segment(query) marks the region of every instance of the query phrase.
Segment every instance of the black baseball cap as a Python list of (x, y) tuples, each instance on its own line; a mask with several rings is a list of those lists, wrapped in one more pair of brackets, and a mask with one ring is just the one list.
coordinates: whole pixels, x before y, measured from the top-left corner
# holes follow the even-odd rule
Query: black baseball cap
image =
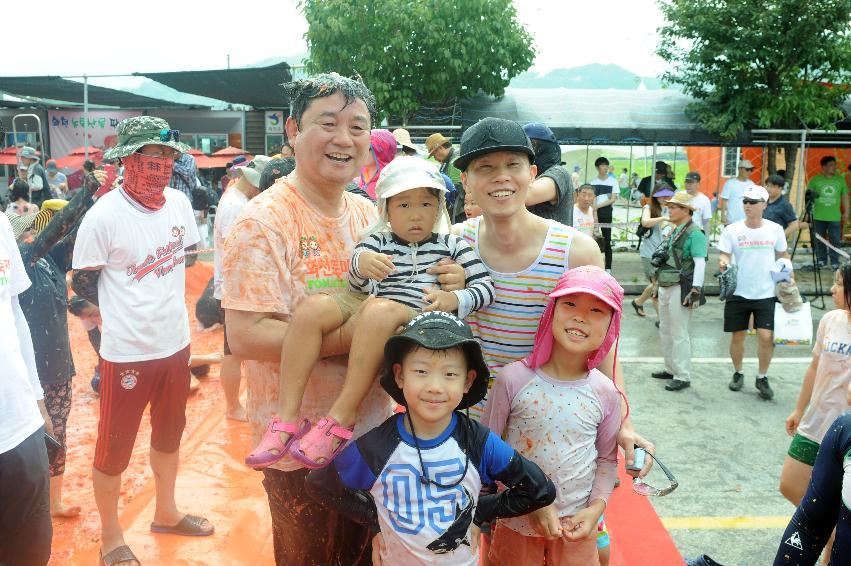
[(469, 128), (463, 133), (460, 144), (460, 156), (453, 162), (454, 168), (464, 171), (472, 160), (486, 154), (499, 151), (505, 151), (522, 153), (528, 156), (530, 163), (534, 162), (535, 154), (530, 140), (524, 131), (522, 126), (516, 122), (498, 118), (489, 117), (481, 120)]
[(691, 181), (698, 182), (701, 180), (700, 174), (698, 172), (692, 171), (688, 173), (687, 173), (685, 177), (685, 181), (687, 182)]
[(430, 350), (444, 350), (460, 346), (464, 351), (469, 368), (477, 372), (470, 389), (462, 398), (457, 409), (465, 409), (476, 404), (485, 398), (490, 374), (478, 342), (467, 324), (450, 313), (435, 311), (417, 315), (400, 333), (389, 338), (385, 345), (385, 365), (379, 383), (393, 399), (402, 406), (406, 404), (402, 390), (396, 383), (392, 367), (395, 363), (401, 363), (404, 342), (411, 342)]

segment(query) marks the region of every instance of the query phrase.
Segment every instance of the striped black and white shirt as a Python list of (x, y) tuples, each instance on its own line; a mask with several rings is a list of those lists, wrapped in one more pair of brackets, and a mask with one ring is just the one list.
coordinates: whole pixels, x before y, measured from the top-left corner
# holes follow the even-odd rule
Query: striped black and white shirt
[[(379, 232), (369, 236), (357, 245), (354, 252), (349, 273), (349, 284), (351, 289), (401, 303), (418, 310), (426, 306), (425, 294), (433, 288), (439, 288), (438, 276), (429, 274), (425, 271), (445, 258), (453, 260), (464, 268), (467, 288), (455, 292), (459, 302), (458, 315), (462, 319), (471, 312), (491, 304), (495, 298), (495, 289), (487, 269), (466, 240), (451, 234), (434, 234), (428, 239), (419, 243), (407, 243), (390, 232)], [(363, 251), (368, 251), (388, 255), (397, 269), (381, 282), (363, 277), (358, 270), (358, 258)]]

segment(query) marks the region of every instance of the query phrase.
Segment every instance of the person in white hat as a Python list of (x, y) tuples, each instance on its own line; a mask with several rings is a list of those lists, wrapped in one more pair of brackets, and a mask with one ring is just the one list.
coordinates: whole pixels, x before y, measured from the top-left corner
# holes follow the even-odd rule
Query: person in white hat
[[(349, 440), (358, 407), (367, 394), (382, 364), (385, 341), (421, 311), (457, 312), (460, 318), (491, 303), (495, 295), (494, 287), (486, 268), (464, 238), (450, 234), (445, 201), (446, 186), (435, 164), (417, 157), (400, 156), (384, 167), (376, 188), (380, 219), (367, 230), (368, 236), (355, 247), (349, 272), (349, 292), (332, 295), (319, 294), (306, 299), (293, 314), (288, 333), (284, 339), (281, 359), (289, 361), (281, 368), (279, 410), (257, 448), (246, 459), (247, 465), (260, 469), (275, 463), (288, 453), (308, 468), (320, 468), (329, 464)], [(326, 417), (309, 427), (298, 421), (302, 399), (312, 368), (318, 360), (324, 337), (337, 332), (352, 333), (349, 364), (343, 389)], [(425, 271), (446, 257), (465, 267), (466, 289), (452, 292), (435, 289), (437, 277)], [(342, 328), (350, 319), (354, 328)]]
[(742, 203), (742, 196), (746, 188), (755, 183), (748, 177), (754, 171), (754, 165), (748, 160), (744, 159), (739, 162), (737, 176), (729, 179), (725, 183), (719, 198), (719, 209), (721, 221), (725, 226), (745, 219), (745, 212)]
[(763, 186), (749, 185), (741, 195), (746, 219), (727, 225), (723, 230), (717, 246), (720, 252), (719, 270), (723, 272), (732, 264), (734, 258), (738, 270), (736, 288), (732, 297), (726, 300), (724, 312), (724, 331), (731, 333), (730, 353), (734, 368), (734, 373), (728, 388), (733, 391), (741, 390), (744, 380), (742, 369), (745, 336), (752, 315), (758, 339), (758, 373), (755, 385), (760, 397), (766, 400), (772, 399), (774, 394), (768, 382), (767, 374), (773, 354), (773, 337), (775, 294), (775, 286), (770, 273), (771, 268), (777, 259), (789, 257), (786, 238), (782, 227), (762, 216), (769, 198), (767, 190)]

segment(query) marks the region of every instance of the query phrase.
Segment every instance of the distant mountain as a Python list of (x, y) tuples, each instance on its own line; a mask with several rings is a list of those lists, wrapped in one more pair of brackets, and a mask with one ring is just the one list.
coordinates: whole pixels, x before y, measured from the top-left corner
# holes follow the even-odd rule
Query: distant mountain
[(639, 88), (642, 83), (647, 90), (656, 90), (661, 88), (661, 81), (654, 77), (641, 77), (616, 64), (590, 64), (577, 67), (556, 69), (544, 74), (528, 71), (519, 75), (512, 80), (509, 86), (516, 88), (559, 88), (582, 89), (606, 89), (635, 90)]

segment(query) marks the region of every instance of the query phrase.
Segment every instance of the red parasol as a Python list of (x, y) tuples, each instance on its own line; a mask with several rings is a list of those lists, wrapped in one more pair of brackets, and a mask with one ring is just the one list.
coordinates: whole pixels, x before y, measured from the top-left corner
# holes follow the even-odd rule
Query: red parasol
[(210, 156), (196, 156), (196, 164), (199, 169), (225, 168), (228, 162), (232, 162), (234, 157), (244, 155), (248, 161), (254, 158), (244, 150), (229, 146), (217, 151)]
[[(86, 159), (85, 154), (85, 148), (81, 146), (72, 150), (68, 155), (56, 160), (57, 167), (61, 169), (80, 169)], [(102, 150), (96, 147), (89, 147), (88, 150), (89, 159), (97, 164), (102, 160), (103, 152)]]
[(0, 165), (16, 165), (18, 161), (17, 154), (17, 148), (13, 146), (0, 150)]

